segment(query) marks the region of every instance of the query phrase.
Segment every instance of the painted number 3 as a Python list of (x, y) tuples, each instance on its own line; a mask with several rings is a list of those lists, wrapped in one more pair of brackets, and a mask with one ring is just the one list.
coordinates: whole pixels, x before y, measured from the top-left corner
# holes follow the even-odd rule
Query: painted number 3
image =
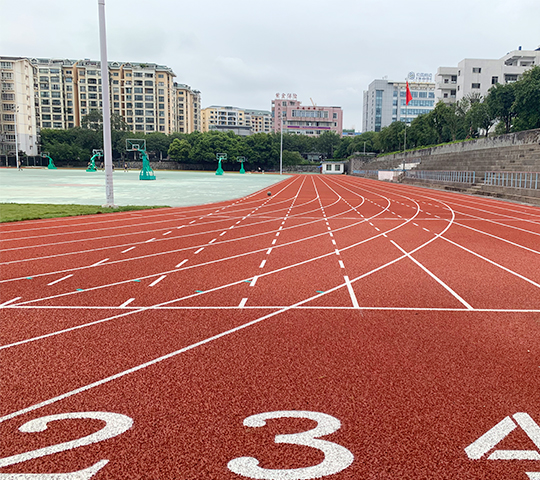
[(295, 469), (269, 469), (258, 467), (259, 461), (252, 457), (242, 457), (231, 460), (228, 464), (229, 470), (242, 476), (255, 479), (276, 480), (303, 480), (314, 479), (340, 472), (350, 466), (354, 459), (353, 454), (344, 447), (335, 443), (319, 439), (320, 437), (334, 433), (340, 428), (341, 424), (339, 420), (327, 414), (307, 411), (277, 411), (253, 415), (246, 418), (243, 423), (248, 427), (263, 427), (268, 419), (287, 418), (306, 418), (317, 422), (317, 426), (309, 431), (293, 434), (276, 435), (275, 442), (307, 446), (318, 449), (324, 453), (324, 459), (319, 465)]

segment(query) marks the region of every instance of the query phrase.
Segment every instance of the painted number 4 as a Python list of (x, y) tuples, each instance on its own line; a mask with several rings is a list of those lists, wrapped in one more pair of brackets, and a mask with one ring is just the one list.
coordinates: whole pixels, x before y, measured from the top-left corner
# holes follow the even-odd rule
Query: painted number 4
[(309, 431), (293, 434), (276, 435), (274, 442), (307, 446), (318, 449), (324, 453), (324, 459), (319, 465), (295, 469), (269, 469), (258, 467), (259, 461), (252, 457), (242, 457), (233, 459), (228, 463), (228, 467), (232, 472), (249, 478), (271, 480), (303, 480), (314, 479), (340, 472), (352, 464), (354, 457), (350, 451), (341, 445), (329, 441), (318, 439), (320, 437), (334, 433), (340, 428), (341, 424), (339, 420), (327, 414), (307, 411), (277, 411), (253, 415), (246, 418), (243, 423), (248, 427), (263, 427), (268, 419), (287, 418), (306, 418), (317, 422), (317, 426)]

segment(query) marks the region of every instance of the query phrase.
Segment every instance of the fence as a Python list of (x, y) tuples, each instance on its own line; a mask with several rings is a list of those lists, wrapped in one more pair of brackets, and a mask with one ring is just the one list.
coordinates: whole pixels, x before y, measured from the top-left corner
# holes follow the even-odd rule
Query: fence
[(464, 183), (471, 184), (475, 183), (476, 176), (474, 171), (427, 171), (412, 170), (404, 172), (406, 178), (433, 182), (452, 183)]
[(539, 187), (539, 182), (540, 172), (511, 172), (490, 171), (485, 172), (484, 185), (508, 187), (513, 188), (524, 188), (537, 190)]
[(378, 170), (353, 170), (352, 174), (361, 176), (374, 178), (378, 178)]

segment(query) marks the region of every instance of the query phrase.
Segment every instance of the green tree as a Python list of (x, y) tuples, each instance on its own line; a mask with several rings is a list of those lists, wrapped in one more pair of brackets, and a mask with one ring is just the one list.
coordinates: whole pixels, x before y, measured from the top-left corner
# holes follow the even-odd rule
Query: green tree
[(177, 138), (175, 138), (170, 145), (168, 152), (168, 156), (174, 160), (178, 162), (188, 162), (190, 153), (192, 147), (189, 142), (185, 139), (180, 140)]
[(537, 66), (525, 72), (520, 80), (514, 84), (515, 98), (513, 109), (517, 117), (514, 126), (514, 131), (540, 128), (540, 66)]
[(516, 116), (514, 108), (515, 96), (515, 84), (512, 83), (508, 84), (497, 84), (489, 90), (486, 101), (492, 113), (504, 126), (504, 132), (509, 133), (512, 127), (513, 120)]
[(317, 151), (322, 154), (327, 158), (334, 158), (334, 149), (336, 149), (340, 142), (340, 137), (337, 133), (330, 131), (326, 131), (317, 137)]
[(283, 165), (296, 165), (302, 163), (303, 159), (303, 158), (299, 152), (292, 152), (285, 150), (284, 149), (282, 158), (283, 160)]

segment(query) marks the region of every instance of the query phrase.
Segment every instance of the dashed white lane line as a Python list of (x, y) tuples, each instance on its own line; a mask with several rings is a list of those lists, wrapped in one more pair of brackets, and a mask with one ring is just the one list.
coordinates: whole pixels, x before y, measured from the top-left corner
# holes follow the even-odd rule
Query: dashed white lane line
[(380, 229), (376, 227), (373, 228), (377, 231), (380, 231)]
[(213, 239), (207, 243), (211, 244), (214, 243), (217, 239), (218, 238), (215, 238)]
[(204, 250), (204, 247), (202, 247), (200, 248), (194, 252), (194, 254), (198, 254), (199, 253), (203, 250)]
[(220, 232), (220, 236), (222, 236), (226, 234), (226, 231), (225, 231), (221, 233)]
[(359, 304), (354, 291), (351, 283), (348, 276), (344, 276), (344, 279), (354, 308), (359, 308)]
[(266, 259), (262, 261), (259, 268), (263, 268), (266, 262)]
[(342, 260), (337, 261), (339, 262), (340, 268), (344, 269), (345, 268), (344, 264)]
[(108, 258), (101, 260), (97, 262), (96, 263), (91, 265), (91, 267), (100, 265), (104, 263), (110, 259)]
[(119, 308), (124, 308), (128, 306), (129, 304), (135, 300), (135, 298), (131, 298), (129, 299), (119, 306)]
[(275, 239), (272, 241), (272, 245), (276, 245), (275, 244), (277, 241), (277, 239)]
[(421, 228), (427, 232), (429, 232), (431, 231), (423, 227)]
[(335, 254), (339, 256), (340, 254), (339, 250), (335, 249)]
[(418, 224), (413, 222), (413, 225), (418, 227), (419, 225)]
[(172, 231), (168, 231), (168, 232), (163, 233), (163, 237), (164, 236), (168, 235), (172, 233)]
[(246, 305), (248, 298), (243, 298), (239, 304), (238, 307), (240, 308), (244, 308), (245, 304)]
[(185, 225), (180, 225), (182, 226), (178, 226), (177, 229), (180, 229), (185, 227)]
[(234, 227), (235, 226), (230, 226), (229, 229), (233, 229)]
[(189, 259), (184, 259), (184, 260), (175, 266), (175, 268), (178, 268), (185, 264), (188, 260)]
[(276, 236), (279, 236), (280, 234), (279, 230), (276, 234)]
[(256, 282), (257, 282), (258, 276), (257, 276), (253, 277), (253, 278), (249, 286), (251, 287), (255, 286)]
[(333, 245), (336, 245), (336, 241), (334, 239), (330, 240), (332, 241)]
[(71, 274), (56, 280), (47, 284), (49, 286), (53, 285), (67, 279), (73, 276), (73, 274)]
[(163, 275), (161, 276), (149, 285), (149, 287), (153, 287), (154, 286), (158, 283), (162, 281), (167, 275)]
[(269, 248), (266, 253), (267, 253), (267, 255), (271, 253), (272, 252), (272, 248)]
[(2, 303), (1, 305), (0, 303), (0, 307), (6, 306), (22, 298), (23, 297), (16, 297), (12, 299)]
[(196, 220), (192, 220), (194, 221), (188, 222), (191, 224), (195, 223)]
[(278, 230), (282, 230), (283, 228), (281, 225)]
[(127, 252), (132, 250), (136, 248), (134, 245), (133, 247), (131, 247), (127, 249), (122, 251), (121, 253), (127, 253)]
[(156, 240), (156, 238), (152, 238), (148, 240), (143, 243), (149, 243), (155, 240)]

